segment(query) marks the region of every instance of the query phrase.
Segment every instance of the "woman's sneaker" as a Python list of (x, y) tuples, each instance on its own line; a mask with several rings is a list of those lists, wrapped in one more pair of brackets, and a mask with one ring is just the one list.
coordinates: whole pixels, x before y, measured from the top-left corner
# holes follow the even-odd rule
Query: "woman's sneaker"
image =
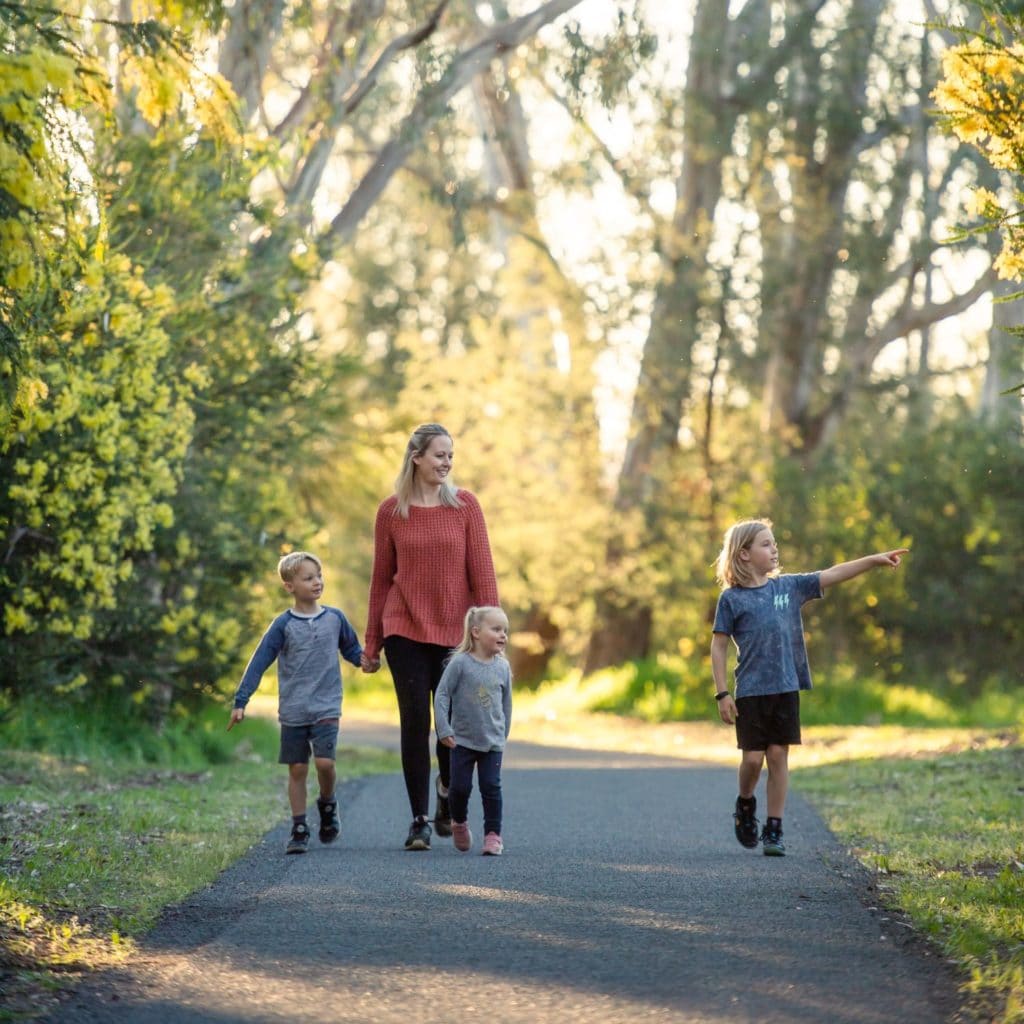
[(503, 843), (501, 837), (496, 833), (492, 832), (486, 834), (483, 844), (482, 854), (490, 856), (500, 856), (503, 852)]
[(319, 838), (322, 843), (331, 843), (337, 838), (340, 832), (340, 820), (338, 814), (337, 799), (325, 800), (318, 798), (317, 805), (320, 817)]
[(448, 837), (452, 835), (452, 825), (448, 793), (444, 789), (440, 776), (437, 776), (435, 786), (437, 797), (437, 806), (434, 819), (434, 829), (440, 837)]
[(453, 843), (456, 849), (461, 852), (468, 852), (472, 847), (473, 838), (468, 823), (462, 823), (452, 822)]
[(307, 852), (310, 836), (309, 827), (304, 823), (299, 823), (293, 825), (290, 839), (286, 847), (286, 854), (302, 854)]
[(756, 807), (756, 800), (752, 799), (746, 806), (737, 798), (734, 813), (734, 828), (737, 841), (746, 848), (751, 849), (756, 848), (759, 842), (758, 821), (755, 815)]
[(405, 849), (412, 851), (430, 851), (431, 827), (427, 821), (417, 819), (412, 822), (405, 843)]

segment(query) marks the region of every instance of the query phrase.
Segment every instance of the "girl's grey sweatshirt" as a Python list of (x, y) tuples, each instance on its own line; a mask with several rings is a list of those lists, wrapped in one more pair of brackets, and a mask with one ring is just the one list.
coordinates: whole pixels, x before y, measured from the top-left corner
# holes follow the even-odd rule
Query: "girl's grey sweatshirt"
[(503, 750), (509, 733), (511, 718), (511, 668), (504, 656), (497, 656), (490, 662), (481, 661), (466, 651), (452, 656), (446, 666), (436, 691), (434, 705), (435, 724), (438, 740), (454, 735), (457, 745), (480, 751)]

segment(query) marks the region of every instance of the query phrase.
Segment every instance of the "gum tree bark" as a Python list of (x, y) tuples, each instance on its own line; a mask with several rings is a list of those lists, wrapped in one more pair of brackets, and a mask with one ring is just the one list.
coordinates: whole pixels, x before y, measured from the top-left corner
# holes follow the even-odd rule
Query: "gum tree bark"
[(630, 434), (614, 500), (614, 516), (621, 529), (608, 546), (604, 576), (607, 585), (597, 594), (596, 621), (583, 670), (588, 672), (648, 653), (652, 620), (651, 591), (636, 578), (641, 562), (636, 557), (637, 546), (654, 542), (663, 510), (661, 500), (675, 450), (684, 409), (691, 388), (692, 358), (712, 223), (722, 188), (722, 165), (730, 151), (735, 111), (726, 100), (735, 85), (735, 71), (724, 57), (729, 45), (728, 0), (701, 0), (695, 15), (683, 105), (682, 170), (676, 182), (674, 216), (660, 248), (661, 270), (649, 332), (644, 348), (631, 414)]
[[(804, 3), (751, 0), (733, 20), (723, 0), (699, 0), (691, 36), (674, 213), (660, 243), (661, 270), (631, 414), (630, 432), (614, 500), (616, 539), (608, 546), (585, 671), (647, 656), (674, 535), (689, 522), (702, 536), (722, 525), (709, 521), (708, 501), (686, 504), (690, 491), (680, 488), (683, 429), (698, 439), (711, 437), (716, 394), (738, 386), (759, 402), (766, 457), (779, 443), (799, 460), (812, 460), (835, 438), (855, 397), (870, 383), (877, 358), (890, 344), (973, 305), (993, 284), (988, 270), (940, 296), (921, 285), (945, 243), (921, 197), (935, 189), (946, 204), (941, 213), (954, 222), (954, 173), (965, 157), (948, 152), (931, 154), (921, 138), (929, 131), (927, 65), (912, 34), (901, 30), (900, 5), (892, 0), (850, 0), (837, 24), (834, 6)], [(761, 256), (743, 283), (754, 295), (743, 349), (726, 317), (724, 298), (733, 293), (736, 265), (723, 259), (715, 222), (724, 200), (753, 214)], [(703, 339), (715, 336), (710, 382), (699, 379), (695, 354)], [(703, 426), (698, 426), (689, 406), (697, 397), (703, 402)], [(879, 87), (878, 67), (884, 67), (889, 85)]]

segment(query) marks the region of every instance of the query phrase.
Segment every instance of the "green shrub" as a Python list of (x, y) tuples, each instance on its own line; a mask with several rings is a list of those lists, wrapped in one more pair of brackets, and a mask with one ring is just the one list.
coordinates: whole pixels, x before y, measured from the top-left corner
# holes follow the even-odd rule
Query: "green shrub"
[[(989, 680), (980, 697), (966, 702), (963, 689), (945, 685), (944, 679), (934, 686), (925, 681), (915, 686), (905, 682), (893, 685), (880, 675), (866, 675), (847, 663), (816, 669), (814, 690), (801, 695), (801, 720), (808, 725), (867, 725), (888, 724), (915, 727), (961, 726), (1006, 727), (1024, 725), (1024, 690)], [(581, 687), (591, 694), (588, 705), (590, 710), (632, 715), (651, 722), (706, 720), (715, 716), (711, 691), (711, 673), (706, 659), (664, 655), (654, 658), (625, 664), (601, 671), (581, 681)]]
[[(240, 740), (226, 731), (228, 715), (223, 706), (212, 705), (201, 711), (173, 715), (162, 730), (156, 730), (138, 706), (109, 699), (102, 701), (57, 703), (53, 699), (28, 698), (17, 701), (6, 700), (0, 708), (0, 745), (9, 750), (54, 753), (68, 759), (105, 760), (112, 757), (120, 761), (179, 769), (196, 769), (229, 762), (239, 756)], [(272, 761), (277, 757), (277, 729), (274, 723), (253, 717), (247, 720), (242, 753), (252, 752)]]

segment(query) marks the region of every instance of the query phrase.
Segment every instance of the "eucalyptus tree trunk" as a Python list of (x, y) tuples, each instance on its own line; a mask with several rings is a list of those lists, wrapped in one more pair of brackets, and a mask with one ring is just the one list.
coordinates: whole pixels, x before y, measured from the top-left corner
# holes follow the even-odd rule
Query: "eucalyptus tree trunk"
[[(938, 190), (932, 185), (940, 162), (927, 143), (935, 130), (928, 102), (934, 69), (920, 56), (892, 54), (887, 63), (893, 79), (909, 81), (907, 71), (916, 56), (921, 83), (915, 102), (901, 100), (897, 87), (883, 110), (866, 117), (871, 69), (891, 35), (900, 8), (887, 0), (855, 0), (847, 8), (834, 62), (826, 68), (820, 51), (802, 51), (791, 65), (784, 102), (784, 153), (789, 171), (785, 196), (778, 190), (778, 178), (766, 174), (759, 205), (765, 248), (773, 257), (765, 263), (760, 336), (770, 356), (762, 407), (762, 428), (778, 437), (805, 462), (811, 460), (835, 438), (853, 399), (867, 383), (878, 355), (891, 343), (919, 331), (925, 345), (931, 325), (970, 308), (994, 283), (992, 272), (984, 270), (954, 294), (936, 298), (932, 285), (934, 256), (948, 246), (943, 232), (931, 229), (938, 214), (938, 200), (960, 160), (950, 160)], [(873, 217), (856, 210), (855, 189), (870, 188)], [(923, 225), (918, 234), (908, 236), (908, 224), (919, 219)], [(882, 306), (881, 296), (898, 297)]]
[[(797, 52), (790, 64), (784, 106), (789, 199), (780, 192), (773, 166), (766, 167), (760, 214), (765, 249), (772, 257), (764, 266), (761, 337), (770, 352), (763, 406), (763, 425), (767, 432), (795, 428), (794, 448), (807, 441), (811, 430), (810, 413), (820, 385), (822, 353), (830, 326), (829, 295), (843, 248), (845, 212), (851, 176), (864, 137), (855, 116), (838, 117), (840, 105), (856, 109), (863, 104), (881, 0), (854, 0), (843, 36), (841, 71), (825, 72), (819, 51), (812, 48)], [(904, 171), (894, 187), (905, 190), (908, 176)], [(885, 225), (890, 233), (898, 228), (898, 223)]]
[[(491, 249), (503, 255), (506, 265), (514, 258), (514, 242), (526, 238), (538, 249), (538, 257), (526, 267), (520, 301), (514, 315), (516, 333), (522, 337), (546, 338), (551, 332), (551, 302), (557, 301), (570, 364), (571, 396), (554, 415), (561, 418), (551, 425), (560, 436), (566, 420), (575, 426), (590, 421), (589, 437), (597, 437), (598, 426), (593, 397), (592, 354), (583, 325), (582, 298), (542, 240), (534, 181), (528, 117), (513, 77), (509, 73), (513, 54), (493, 63), (473, 81), (472, 92), (483, 147), (487, 192), (493, 199), (489, 217)], [(551, 590), (536, 575), (557, 576), (559, 568), (523, 560), (517, 565), (519, 580), (527, 597), (516, 605), (516, 630), (508, 653), (515, 677), (524, 682), (542, 680), (564, 637), (551, 604)], [(570, 487), (563, 476), (570, 453), (564, 451), (562, 460), (531, 462), (532, 471), (546, 480), (552, 494)], [(543, 350), (519, 352), (519, 357), (534, 375), (566, 374), (558, 369), (559, 356), (553, 349)], [(505, 3), (492, 4), (493, 13), (500, 18), (508, 17)]]
[[(490, 195), (508, 197), (490, 216), (491, 246), (508, 260), (512, 236), (520, 229), (538, 235), (536, 204), (531, 178), (531, 157), (528, 136), (528, 124), (518, 93), (507, 79), (503, 69), (500, 83), (493, 68), (478, 76), (473, 84), (473, 95), (485, 148), (485, 171)], [(560, 630), (551, 617), (548, 609), (538, 602), (531, 602), (528, 607), (518, 609), (516, 630), (508, 655), (515, 679), (527, 682), (543, 678), (552, 657), (559, 646)], [(546, 309), (522, 307), (518, 310), (519, 331), (529, 337), (531, 320), (547, 318)], [(549, 300), (539, 272), (535, 271), (528, 279), (528, 291)], [(511, 208), (517, 210), (514, 224), (506, 211)], [(502, 3), (494, 9), (505, 13)]]
[(676, 180), (674, 218), (660, 243), (661, 271), (631, 412), (630, 432), (613, 506), (615, 534), (608, 547), (603, 577), (606, 585), (597, 593), (595, 624), (584, 667), (587, 672), (648, 654), (654, 591), (636, 576), (645, 570), (637, 551), (655, 538), (661, 517), (669, 513), (662, 504), (685, 405), (691, 389), (692, 355), (700, 309), (711, 229), (722, 186), (722, 165), (730, 151), (735, 112), (726, 101), (736, 75), (726, 58), (729, 31), (728, 0), (701, 0), (696, 9), (683, 102), (684, 122), (681, 172)]
[[(752, 0), (730, 21), (728, 3), (699, 0), (690, 45), (674, 218), (660, 248), (662, 267), (632, 411), (630, 433), (613, 507), (620, 537), (609, 545), (586, 671), (648, 655), (657, 602), (666, 589), (658, 566), (670, 552), (670, 525), (697, 519), (695, 510), (666, 499), (683, 428), (693, 419), (687, 403), (701, 390), (693, 359), (701, 323), (712, 323), (722, 339), (730, 334), (722, 298), (729, 288), (732, 270), (711, 254), (717, 205), (724, 198), (756, 214), (761, 256), (746, 285), (756, 289), (759, 315), (743, 349), (717, 350), (711, 374), (759, 396), (766, 455), (780, 439), (799, 460), (813, 459), (840, 431), (854, 398), (870, 384), (878, 357), (890, 344), (971, 307), (994, 283), (989, 270), (940, 294), (922, 287), (945, 240), (921, 198), (932, 189), (942, 196), (947, 219), (957, 207), (955, 175), (966, 157), (950, 151), (930, 162), (927, 63), (921, 60), (921, 41), (904, 30), (903, 5), (893, 0), (854, 0), (838, 7), (820, 2)], [(715, 398), (709, 383), (703, 430), (710, 438)], [(889, 84), (880, 86), (879, 68), (885, 68)]]
[(1019, 332), (1023, 326), (1019, 301), (998, 301), (1019, 292), (1019, 283), (1000, 281), (993, 287), (993, 309), (992, 324), (988, 335), (989, 349), (979, 409), (979, 417), (991, 425), (1003, 426), (1019, 435), (1024, 425), (1024, 407), (1021, 399), (1020, 384), (1024, 376), (1024, 342)]

